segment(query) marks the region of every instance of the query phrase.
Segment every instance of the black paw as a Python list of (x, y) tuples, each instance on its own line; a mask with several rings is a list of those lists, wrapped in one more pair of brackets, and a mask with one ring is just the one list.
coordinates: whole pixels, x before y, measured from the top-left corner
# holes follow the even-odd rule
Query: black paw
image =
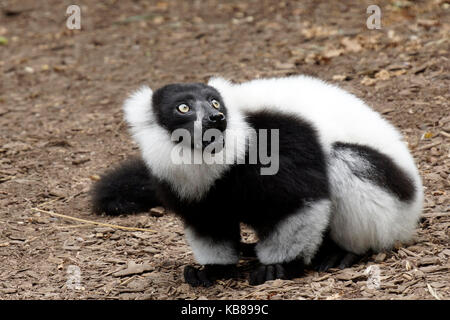
[(338, 245), (335, 241), (331, 239), (329, 233), (327, 233), (321, 246), (318, 252), (312, 262), (312, 268), (317, 271), (322, 272), (326, 271), (331, 268), (338, 268), (342, 269), (347, 268), (355, 264), (361, 260), (365, 256), (355, 254), (345, 250)]
[(256, 243), (246, 243), (240, 242), (239, 247), (239, 249), (241, 257), (246, 258), (256, 258), (256, 253), (255, 249)]
[(356, 263), (363, 257), (350, 252), (345, 251), (341, 249), (327, 255), (323, 257), (319, 260), (314, 263), (314, 269), (320, 272), (324, 272), (331, 268), (337, 268), (342, 269), (350, 267)]
[(284, 267), (280, 264), (274, 264), (270, 265), (260, 265), (256, 270), (252, 272), (250, 276), (249, 283), (251, 285), (258, 285), (263, 283), (267, 281), (278, 279), (285, 279), (286, 276), (285, 273)]
[(299, 276), (303, 273), (304, 267), (303, 263), (299, 261), (291, 261), (293, 262), (279, 264), (261, 265), (257, 267), (257, 269), (252, 272), (250, 276), (249, 283), (251, 285), (258, 285), (263, 283), (267, 281), (278, 279), (282, 279), (286, 280), (295, 278)]
[(184, 270), (184, 274), (185, 282), (194, 287), (202, 286), (203, 287), (209, 287), (213, 285), (216, 280), (221, 279), (228, 279), (232, 278), (237, 277), (237, 270), (235, 265), (205, 265), (204, 267), (198, 268), (191, 266), (186, 266)]

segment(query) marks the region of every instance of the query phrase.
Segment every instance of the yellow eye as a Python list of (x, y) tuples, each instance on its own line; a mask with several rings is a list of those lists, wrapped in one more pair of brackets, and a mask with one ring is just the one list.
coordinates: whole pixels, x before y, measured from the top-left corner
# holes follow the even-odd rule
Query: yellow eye
[(189, 106), (185, 104), (182, 104), (177, 107), (178, 111), (180, 111), (182, 113), (187, 113), (190, 109), (190, 107)]
[(218, 109), (220, 108), (220, 104), (217, 100), (213, 99), (211, 102), (211, 104), (214, 108)]

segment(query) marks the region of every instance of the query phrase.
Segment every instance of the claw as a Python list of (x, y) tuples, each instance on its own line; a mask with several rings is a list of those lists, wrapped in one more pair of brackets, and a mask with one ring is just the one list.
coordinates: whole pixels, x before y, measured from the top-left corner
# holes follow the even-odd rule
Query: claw
[(321, 272), (325, 272), (332, 268), (336, 268), (342, 269), (350, 267), (356, 263), (363, 257), (341, 249), (337, 249), (336, 251), (328, 254), (316, 260), (313, 264), (313, 268), (317, 271)]
[(302, 262), (295, 260), (295, 261), (284, 263), (265, 265), (260, 265), (256, 270), (251, 273), (249, 281), (249, 285), (258, 285), (270, 280), (281, 279), (287, 280), (297, 277), (303, 273), (304, 266)]
[(363, 258), (365, 255), (357, 255), (346, 250), (342, 248), (327, 234), (321, 246), (312, 263), (312, 268), (317, 271), (324, 272), (331, 268), (338, 268), (342, 269), (347, 268), (353, 265)]
[(237, 273), (235, 265), (206, 265), (202, 268), (198, 268), (191, 266), (186, 266), (184, 269), (184, 274), (185, 282), (194, 287), (202, 286), (203, 287), (209, 287), (213, 285), (216, 280), (221, 279), (227, 279), (235, 277)]
[(353, 253), (348, 252), (345, 255), (341, 260), (339, 266), (338, 264), (338, 268), (343, 269), (347, 268), (358, 262), (361, 258), (362, 257)]
[(190, 266), (186, 266), (184, 270), (184, 276), (186, 283), (187, 283), (193, 287), (203, 286), (204, 287), (208, 287), (212, 285), (212, 283), (207, 277), (204, 270), (200, 270), (195, 268), (195, 267)]
[(282, 265), (280, 264), (276, 264), (272, 265), (260, 265), (256, 270), (252, 272), (250, 276), (249, 283), (251, 285), (258, 285), (263, 283), (267, 281), (273, 280), (281, 278), (284, 278), (284, 269)]

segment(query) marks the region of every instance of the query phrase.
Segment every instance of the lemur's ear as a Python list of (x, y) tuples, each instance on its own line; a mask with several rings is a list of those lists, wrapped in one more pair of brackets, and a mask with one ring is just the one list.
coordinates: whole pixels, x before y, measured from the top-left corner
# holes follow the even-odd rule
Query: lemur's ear
[(134, 92), (126, 99), (124, 103), (123, 108), (125, 115), (125, 119), (130, 126), (133, 127), (141, 126), (147, 124), (152, 118), (151, 114), (152, 98), (153, 91), (147, 86), (142, 86), (141, 88)]
[(234, 105), (233, 100), (233, 89), (237, 86), (230, 81), (221, 77), (213, 77), (208, 81), (208, 85), (214, 88), (219, 92), (223, 99), (226, 107), (228, 108)]
[(234, 84), (230, 81), (224, 78), (220, 77), (211, 77), (207, 84), (217, 89), (218, 91), (225, 90), (230, 87)]

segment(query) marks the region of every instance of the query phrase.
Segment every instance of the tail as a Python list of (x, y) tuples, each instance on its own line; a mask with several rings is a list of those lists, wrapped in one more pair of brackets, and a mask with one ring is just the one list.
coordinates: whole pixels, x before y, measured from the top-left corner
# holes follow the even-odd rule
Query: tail
[(136, 158), (125, 162), (103, 175), (99, 181), (94, 186), (92, 190), (92, 204), (94, 213), (113, 215), (137, 213), (146, 211), (161, 204), (157, 197), (155, 179), (141, 158)]

